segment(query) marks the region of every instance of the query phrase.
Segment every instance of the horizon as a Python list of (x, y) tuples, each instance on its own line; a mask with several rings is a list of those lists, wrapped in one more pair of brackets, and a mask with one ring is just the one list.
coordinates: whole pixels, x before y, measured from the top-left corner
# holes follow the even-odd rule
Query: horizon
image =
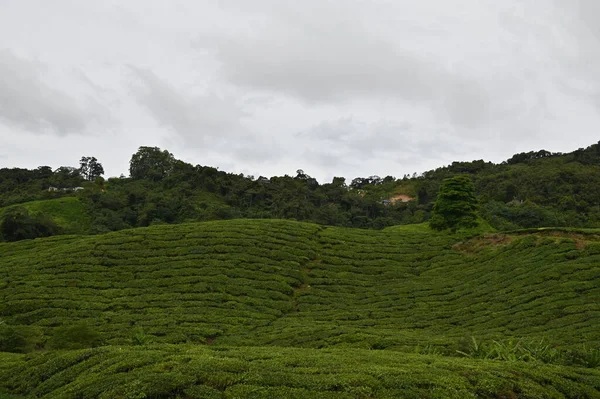
[[(344, 177), (348, 183), (354, 178), (376, 176), (383, 178), (387, 176), (391, 176), (397, 179), (402, 179), (404, 175), (408, 175), (412, 177), (414, 173), (419, 176), (426, 172), (449, 166), (454, 162), (472, 162), (482, 160), (487, 163), (500, 164), (506, 161), (516, 154), (525, 153), (532, 151), (548, 151), (554, 153), (568, 154), (581, 148), (585, 148), (596, 143), (592, 143), (584, 147), (580, 147), (569, 151), (552, 151), (545, 148), (533, 149), (526, 151), (518, 151), (498, 161), (483, 159), (461, 160), (454, 160), (447, 164), (420, 171), (414, 171), (410, 173), (394, 174), (387, 173), (385, 174), (364, 174), (350, 177), (348, 176), (339, 176), (333, 175), (329, 178), (322, 180), (317, 177), (312, 175), (307, 169), (300, 167), (289, 173), (284, 173), (272, 175), (246, 174), (247, 173), (226, 170), (214, 165), (209, 165), (195, 164), (179, 158), (174, 154), (174, 158), (195, 166), (198, 165), (206, 167), (212, 167), (218, 170), (226, 173), (235, 174), (243, 173), (246, 178), (251, 176), (255, 179), (261, 176), (266, 177), (286, 176), (291, 176), (295, 175), (297, 170), (301, 169), (312, 178), (316, 179), (319, 184), (324, 184), (331, 181), (336, 177)], [(4, 166), (0, 161), (0, 169), (7, 168), (7, 169), (20, 168), (32, 170), (39, 167), (48, 166), (54, 171), (61, 167), (78, 167), (81, 156), (79, 156), (77, 162), (72, 165), (61, 164), (56, 166), (46, 165), (24, 166)], [(105, 173), (103, 176), (105, 179), (118, 178), (123, 174), (127, 179), (129, 176), (129, 167), (127, 170), (118, 174), (109, 175), (109, 173)], [(111, 170), (111, 166), (106, 164), (98, 158), (98, 162), (103, 166), (105, 170)], [(84, 156), (95, 156), (92, 154), (85, 154)], [(164, 150), (172, 152), (165, 148), (160, 148)], [(151, 147), (149, 146), (139, 146), (142, 147)]]

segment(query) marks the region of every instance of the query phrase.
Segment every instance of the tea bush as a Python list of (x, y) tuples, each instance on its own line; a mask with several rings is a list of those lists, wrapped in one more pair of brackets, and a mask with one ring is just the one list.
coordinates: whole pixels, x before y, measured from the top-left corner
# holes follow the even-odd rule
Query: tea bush
[[(434, 232), (424, 226), (397, 226), (378, 231), (357, 230), (278, 220), (234, 220), (170, 226), (160, 225), (91, 237), (63, 236), (0, 245), (0, 340), (3, 350), (28, 353), (25, 358), (2, 354), (10, 368), (0, 367), (7, 377), (6, 392), (43, 397), (97, 397), (101, 395), (171, 397), (299, 396), (308, 397), (540, 397), (598, 397), (596, 374), (600, 361), (600, 305), (599, 232), (594, 230), (550, 229), (472, 236)], [(541, 367), (550, 376), (577, 376), (551, 378), (553, 387), (536, 372)], [(110, 347), (79, 351), (72, 350), (100, 345)], [(482, 369), (471, 378), (471, 369)]]

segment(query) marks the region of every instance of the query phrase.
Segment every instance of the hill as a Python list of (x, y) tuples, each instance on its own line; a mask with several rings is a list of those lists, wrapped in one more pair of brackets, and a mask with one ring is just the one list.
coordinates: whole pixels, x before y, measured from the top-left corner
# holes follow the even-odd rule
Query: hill
[(91, 219), (87, 212), (86, 207), (78, 197), (63, 197), (53, 199), (32, 201), (2, 208), (0, 208), (0, 215), (2, 215), (5, 211), (17, 206), (25, 208), (30, 214), (41, 213), (51, 216), (52, 220), (61, 228), (65, 234), (87, 234), (91, 223)]
[[(82, 169), (60, 167), (54, 171), (46, 165), (32, 170), (0, 168), (0, 207), (66, 197), (77, 197), (83, 206), (78, 208), (79, 216), (71, 216), (87, 221), (78, 228), (88, 235), (157, 224), (244, 218), (271, 219), (291, 219), (332, 226), (378, 229), (396, 225), (416, 224), (428, 221), (442, 180), (464, 174), (473, 181), (482, 219), (498, 231), (549, 226), (588, 228), (600, 228), (600, 209), (597, 199), (600, 194), (600, 145), (594, 144), (569, 153), (553, 153), (543, 150), (516, 154), (506, 161), (495, 163), (478, 160), (466, 162), (455, 161), (450, 165), (400, 178), (389, 175), (382, 178), (378, 176), (358, 177), (348, 181), (343, 177), (334, 177), (331, 182), (322, 184), (299, 168), (294, 176), (255, 177), (221, 171), (214, 167), (189, 164), (158, 148), (142, 147), (131, 158), (130, 177), (86, 180)], [(48, 217), (61, 218), (61, 210), (48, 209)], [(83, 190), (75, 192), (70, 188), (81, 186)], [(57, 191), (47, 191), (52, 185)]]
[[(600, 366), (600, 335), (597, 321), (600, 314), (600, 268), (600, 231), (548, 229), (470, 237), (433, 232), (423, 225), (397, 226), (381, 230), (358, 230), (279, 220), (233, 220), (139, 228), (96, 236), (67, 236), (0, 244), (0, 343), (7, 349), (33, 352), (26, 357), (2, 355), (12, 366), (4, 372), (11, 376), (6, 390), (30, 394), (36, 385), (28, 385), (26, 375), (43, 375), (45, 394), (76, 397), (65, 392), (74, 387), (105, 387), (123, 379), (122, 370), (158, 373), (172, 385), (168, 394), (159, 387), (147, 388), (157, 396), (205, 397), (183, 393), (196, 384), (222, 392), (241, 390), (241, 397), (268, 397), (281, 388), (302, 398), (302, 389), (333, 392), (332, 397), (395, 397), (394, 389), (406, 389), (416, 398), (445, 386), (435, 375), (446, 375), (459, 391), (442, 391), (439, 397), (464, 397), (465, 392), (486, 397), (512, 392), (519, 397), (543, 397), (532, 394), (546, 389), (552, 397), (597, 397), (600, 393), (600, 371), (588, 368)], [(400, 361), (424, 374), (402, 373), (397, 386), (383, 382)], [(212, 372), (186, 368), (172, 359), (189, 356), (191, 363), (218, 362)], [(111, 344), (106, 349), (62, 354), (56, 350)], [(123, 364), (122, 350), (130, 351), (132, 365)], [(95, 361), (107, 362), (100, 376), (94, 367)], [(356, 367), (345, 368), (332, 362), (354, 362)], [(258, 370), (264, 366), (268, 370), (282, 368), (278, 375)], [(328, 375), (323, 381), (302, 374)], [(154, 355), (159, 359), (154, 366), (145, 366)], [(479, 358), (516, 361), (495, 362)], [(363, 396), (354, 391), (365, 388)]]

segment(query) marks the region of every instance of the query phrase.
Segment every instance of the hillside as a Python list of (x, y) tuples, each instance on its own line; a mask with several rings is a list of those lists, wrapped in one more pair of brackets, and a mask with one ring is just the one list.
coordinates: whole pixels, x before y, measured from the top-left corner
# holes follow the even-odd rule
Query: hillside
[[(594, 144), (569, 153), (552, 153), (542, 150), (516, 154), (504, 162), (495, 163), (476, 160), (468, 162), (460, 161), (432, 170), (399, 178), (389, 175), (383, 178), (378, 176), (358, 177), (348, 181), (343, 177), (334, 177), (330, 183), (321, 183), (300, 169), (292, 176), (255, 177), (221, 171), (214, 167), (189, 164), (158, 148), (142, 147), (131, 157), (129, 177), (85, 180), (82, 168), (61, 167), (53, 171), (48, 165), (33, 170), (0, 168), (0, 207), (21, 204), (39, 204), (42, 212), (59, 225), (64, 222), (64, 210), (53, 207), (57, 200), (79, 200), (77, 206), (69, 210), (69, 220), (81, 220), (85, 222), (76, 225), (78, 233), (97, 234), (150, 225), (245, 218), (260, 219), (290, 219), (331, 226), (379, 229), (391, 226), (423, 223), (430, 219), (433, 206), (443, 180), (465, 174), (474, 184), (480, 217), (496, 230), (503, 231), (550, 226), (585, 228), (600, 228), (600, 207), (597, 199), (600, 195), (600, 145)], [(80, 185), (85, 189), (75, 192), (68, 188)], [(58, 187), (58, 191), (49, 192), (48, 187)], [(4, 237), (5, 242), (15, 240)], [(76, 232), (66, 228), (66, 233)]]
[(51, 216), (54, 222), (62, 229), (65, 234), (86, 234), (89, 230), (91, 219), (86, 210), (84, 205), (78, 197), (64, 197), (60, 198), (33, 201), (11, 206), (0, 208), (0, 216), (6, 211), (16, 206), (25, 208), (30, 214), (41, 213)]
[[(207, 399), (242, 398), (344, 399), (367, 398), (447, 398), (464, 399), (487, 398), (600, 398), (600, 370), (575, 368), (522, 362), (503, 362), (357, 349), (347, 350), (333, 349), (325, 350), (267, 347), (214, 348), (203, 346), (154, 346), (142, 347), (110, 347), (48, 354), (31, 360), (23, 356), (0, 353), (0, 387), (10, 387), (13, 391), (26, 392), (37, 398), (195, 398)], [(0, 393), (2, 399), (16, 399), (20, 396), (4, 396)]]
[[(374, 390), (373, 397), (391, 396), (386, 390), (399, 388), (380, 383), (386, 371), (400, 360), (418, 369), (433, 364), (422, 378), (429, 379), (438, 372), (452, 374), (461, 388), (473, 393), (482, 375), (491, 376), (496, 394), (513, 380), (523, 391), (550, 384), (567, 397), (578, 397), (569, 390), (579, 383), (590, 398), (600, 395), (600, 370), (588, 368), (600, 366), (600, 331), (597, 320), (600, 315), (600, 231), (551, 229), (472, 237), (435, 233), (421, 225), (397, 226), (381, 230), (358, 230), (279, 220), (234, 220), (138, 228), (97, 236), (67, 236), (0, 244), (0, 327), (22, 338), (20, 350), (50, 350), (46, 356), (2, 355), (15, 366), (4, 372), (14, 375), (7, 389), (28, 393), (35, 386), (25, 384), (25, 375), (41, 373), (54, 381), (78, 379), (76, 384), (100, 384), (92, 362), (85, 361), (61, 374), (55, 367), (71, 367), (53, 349), (113, 345), (101, 351), (75, 352), (71, 356), (121, 363), (118, 351), (131, 346), (137, 363), (130, 366), (115, 366), (114, 370), (143, 368), (148, 356), (163, 359), (150, 369), (182, 388), (196, 384), (219, 389), (219, 394), (240, 383), (263, 386), (254, 397), (268, 397), (269, 387), (281, 386), (337, 392), (342, 398), (358, 386)], [(285, 357), (288, 373), (297, 373), (296, 366), (329, 375), (329, 383), (305, 382), (285, 383), (289, 378), (281, 374), (279, 382), (268, 382), (268, 376), (256, 370), (250, 358), (265, 359), (267, 368), (278, 368)], [(213, 372), (233, 373), (238, 367), (250, 374), (242, 380), (218, 373), (204, 381), (196, 371), (181, 371), (182, 365), (170, 359), (191, 352), (190, 359), (216, 359), (225, 356)], [(409, 373), (400, 378), (414, 392), (433, 392), (444, 383), (423, 381)], [(340, 366), (330, 375), (333, 360), (322, 359), (323, 353), (344, 363), (356, 355), (358, 374), (370, 375), (342, 382), (351, 371)], [(534, 360), (534, 365), (485, 361), (479, 359)], [(539, 362), (556, 364), (545, 371), (547, 380), (539, 380)], [(562, 377), (571, 381), (567, 390), (555, 386)], [(49, 393), (64, 383), (44, 383)], [(471, 381), (465, 374), (474, 367), (478, 370)]]

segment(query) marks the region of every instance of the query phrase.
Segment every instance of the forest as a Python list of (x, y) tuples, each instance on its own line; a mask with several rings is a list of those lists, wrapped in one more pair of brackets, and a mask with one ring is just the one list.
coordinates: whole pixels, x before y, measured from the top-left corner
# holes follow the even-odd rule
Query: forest
[(390, 226), (423, 223), (431, 218), (433, 206), (443, 180), (457, 176), (467, 176), (473, 183), (480, 218), (499, 232), (546, 226), (600, 228), (600, 144), (593, 144), (569, 153), (554, 153), (543, 150), (520, 153), (498, 164), (481, 160), (466, 162), (461, 161), (416, 175), (357, 177), (349, 181), (342, 177), (334, 177), (330, 183), (320, 183), (301, 169), (293, 176), (256, 177), (224, 172), (215, 167), (189, 164), (175, 158), (169, 151), (154, 147), (142, 147), (131, 157), (129, 175), (105, 179), (102, 165), (95, 157), (83, 156), (79, 166), (63, 166), (54, 170), (46, 165), (35, 169), (7, 168), (0, 169), (0, 207), (2, 240), (9, 241), (62, 234), (97, 234), (150, 225), (245, 218), (254, 219), (288, 219), (332, 226), (379, 229)]

